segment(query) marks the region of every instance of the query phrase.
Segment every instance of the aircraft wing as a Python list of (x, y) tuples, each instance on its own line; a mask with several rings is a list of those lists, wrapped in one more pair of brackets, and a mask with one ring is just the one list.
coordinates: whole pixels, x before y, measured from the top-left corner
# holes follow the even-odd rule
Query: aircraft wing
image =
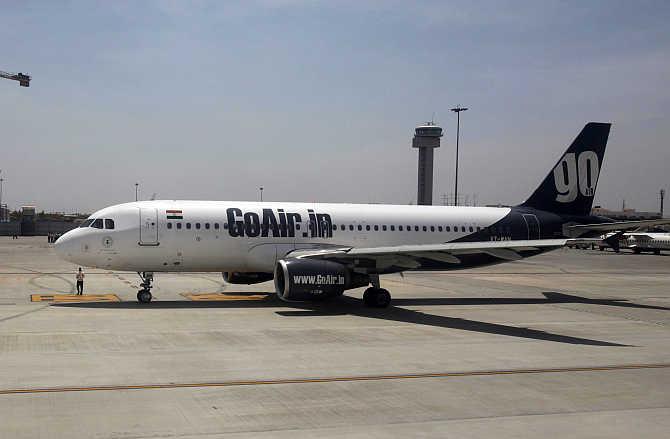
[(619, 231), (624, 231), (634, 229), (658, 226), (670, 224), (670, 219), (659, 219), (655, 220), (625, 221), (621, 221), (609, 223), (600, 223), (588, 224), (572, 225), (568, 227), (569, 230), (581, 232), (592, 231), (608, 232)]
[(492, 263), (498, 262), (519, 260), (525, 257), (562, 247), (570, 240), (566, 239), (545, 239), (541, 240), (492, 241), (388, 246), (297, 250), (288, 254), (288, 258), (298, 258), (321, 259), (336, 261), (354, 267), (368, 267), (371, 271), (388, 272), (399, 271), (411, 269), (425, 269), (456, 268), (462, 264), (467, 265), (468, 260), (484, 258)]
[(652, 240), (653, 238), (652, 236), (642, 233), (634, 233), (630, 234), (624, 234), (624, 236), (635, 239), (635, 240), (642, 239)]

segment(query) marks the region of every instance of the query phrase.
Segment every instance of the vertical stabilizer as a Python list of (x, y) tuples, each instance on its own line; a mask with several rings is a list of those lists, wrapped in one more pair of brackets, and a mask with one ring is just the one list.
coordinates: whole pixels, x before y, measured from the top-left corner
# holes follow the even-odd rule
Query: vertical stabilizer
[(585, 216), (590, 214), (591, 209), (603, 160), (611, 124), (591, 122), (585, 126), (577, 137), (533, 194), (519, 206), (553, 212), (559, 214)]

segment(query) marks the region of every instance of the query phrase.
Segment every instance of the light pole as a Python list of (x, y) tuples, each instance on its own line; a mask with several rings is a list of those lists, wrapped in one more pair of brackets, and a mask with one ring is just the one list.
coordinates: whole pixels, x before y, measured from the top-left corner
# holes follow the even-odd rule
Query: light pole
[(260, 200), (262, 203), (263, 199), (263, 187), (261, 187), (259, 188), (260, 192)]
[[(2, 208), (2, 204), (3, 184), (4, 179), (0, 176), (0, 222), (3, 222), (4, 220), (4, 212)], [(0, 170), (0, 174), (1, 174), (2, 170)]]
[(135, 201), (138, 201), (138, 187), (139, 183), (135, 183)]
[(450, 110), (457, 113), (457, 134), (456, 157), (456, 166), (455, 179), (454, 202), (454, 206), (458, 206), (458, 166), (459, 148), (460, 126), (460, 112), (468, 110), (468, 108), (461, 107), (458, 105)]

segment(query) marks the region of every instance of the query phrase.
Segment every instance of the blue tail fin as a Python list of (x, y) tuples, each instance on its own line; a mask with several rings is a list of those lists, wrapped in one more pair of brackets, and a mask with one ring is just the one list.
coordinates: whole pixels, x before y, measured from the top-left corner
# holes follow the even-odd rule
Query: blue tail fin
[(547, 211), (559, 214), (585, 216), (590, 214), (609, 133), (611, 124), (590, 122), (586, 125), (557, 163), (549, 174), (535, 191), (521, 206)]

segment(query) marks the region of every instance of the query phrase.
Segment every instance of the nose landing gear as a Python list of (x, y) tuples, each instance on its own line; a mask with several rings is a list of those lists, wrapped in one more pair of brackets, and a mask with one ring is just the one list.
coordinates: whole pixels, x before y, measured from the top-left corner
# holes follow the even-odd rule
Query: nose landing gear
[(141, 303), (149, 303), (152, 299), (152, 295), (150, 291), (152, 287), (153, 276), (153, 272), (138, 272), (138, 274), (142, 280), (141, 287), (143, 288), (138, 291), (137, 296), (137, 300)]

